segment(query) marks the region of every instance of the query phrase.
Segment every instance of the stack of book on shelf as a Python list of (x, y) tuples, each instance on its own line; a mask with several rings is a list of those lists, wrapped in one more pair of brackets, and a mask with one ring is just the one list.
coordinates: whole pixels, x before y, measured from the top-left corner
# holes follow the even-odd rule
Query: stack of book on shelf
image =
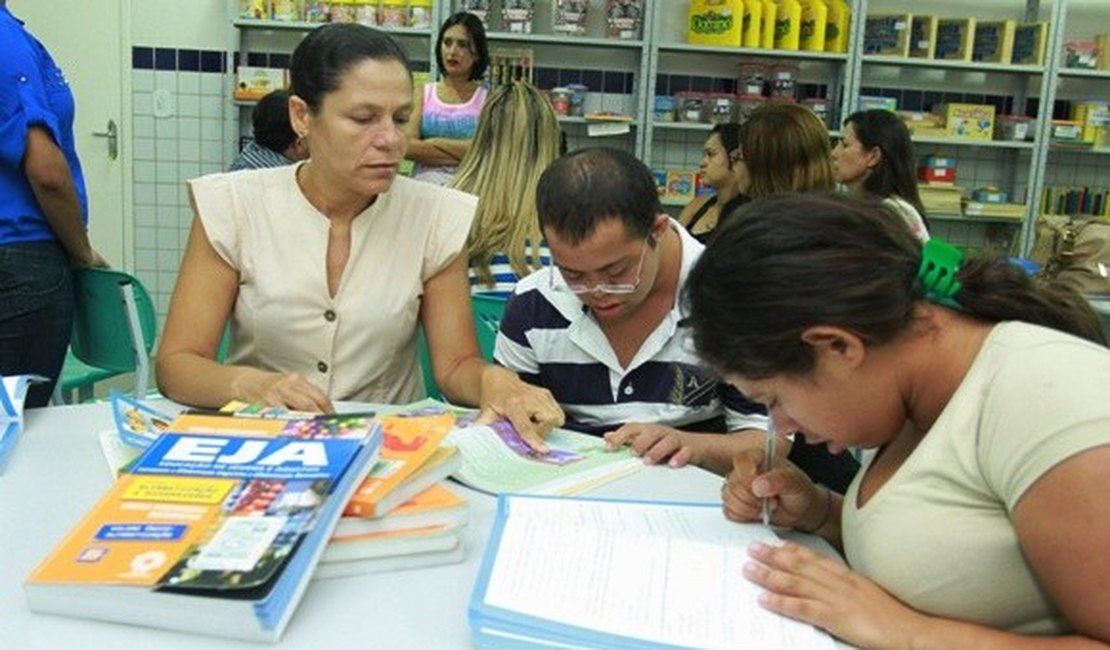
[(500, 498), (494, 523), (469, 604), (468, 620), (475, 645), (484, 650), (525, 650), (529, 648), (670, 648), (765, 648), (821, 650), (835, 648), (833, 639), (822, 631), (767, 610), (757, 602), (762, 589), (744, 578), (742, 568), (750, 560), (746, 549), (753, 542), (773, 543), (778, 539), (769, 527), (728, 522), (721, 514), (720, 504), (671, 503), (507, 495)]
[(108, 492), (28, 577), (24, 586), (29, 608), (35, 611), (258, 641), (277, 641), (288, 623), (346, 505), (378, 458), (383, 434), (376, 419), (363, 415), (324, 415), (305, 419), (247, 418), (186, 414), (168, 425), (122, 473)]
[(961, 187), (950, 184), (918, 183), (918, 189), (922, 204), (928, 214), (961, 215), (963, 191)]
[(399, 414), (379, 417), (385, 434), (381, 459), (350, 501), (317, 570), (316, 578), (327, 578), (444, 564), (461, 561), (466, 553), (460, 536), (468, 514), (465, 501), (440, 483), (460, 467), (460, 455), (455, 447), (442, 444), (454, 425), (455, 417), (452, 413), (421, 415), (418, 410), (414, 415)]
[(1006, 218), (1017, 220), (1023, 219), (1025, 212), (1025, 205), (1012, 203), (1000, 203), (976, 201), (968, 201), (964, 207), (964, 214), (968, 216), (979, 217)]
[(28, 388), (31, 384), (46, 380), (36, 375), (18, 375), (16, 376), (0, 376), (0, 474), (2, 474), (13, 451), (22, 430), (23, 410)]

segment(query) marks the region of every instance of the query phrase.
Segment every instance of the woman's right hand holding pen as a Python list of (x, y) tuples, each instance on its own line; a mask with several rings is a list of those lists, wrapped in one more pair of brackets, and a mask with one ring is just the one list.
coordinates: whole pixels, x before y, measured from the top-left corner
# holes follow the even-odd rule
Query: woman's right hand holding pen
[(826, 488), (818, 486), (800, 469), (781, 455), (775, 458), (768, 472), (765, 468), (765, 450), (753, 448), (737, 454), (734, 458), (732, 471), (728, 475), (722, 493), (724, 514), (728, 519), (739, 522), (756, 522), (761, 520), (763, 499), (768, 498), (773, 501), (771, 525), (794, 528), (806, 532), (814, 532), (825, 523), (830, 505)]

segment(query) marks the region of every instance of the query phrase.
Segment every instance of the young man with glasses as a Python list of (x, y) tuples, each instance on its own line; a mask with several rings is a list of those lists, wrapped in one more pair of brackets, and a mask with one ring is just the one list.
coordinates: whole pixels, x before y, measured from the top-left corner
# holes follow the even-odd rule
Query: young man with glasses
[[(577, 151), (554, 162), (541, 177), (537, 190), (537, 206), (541, 227), (554, 264), (520, 280), (502, 318), (495, 351), (496, 361), (521, 375), (523, 380), (548, 389), (566, 413), (566, 428), (605, 436), (610, 445), (629, 445), (649, 463), (695, 464), (723, 475), (730, 471), (735, 453), (749, 446), (762, 446), (767, 420), (763, 408), (740, 394), (700, 364), (682, 322), (681, 287), (704, 247), (662, 210), (651, 172), (633, 155), (613, 149), (595, 148)], [(843, 491), (857, 467), (852, 458), (832, 460), (825, 449), (796, 444), (790, 456), (816, 480)], [(814, 455), (813, 463), (799, 456)]]

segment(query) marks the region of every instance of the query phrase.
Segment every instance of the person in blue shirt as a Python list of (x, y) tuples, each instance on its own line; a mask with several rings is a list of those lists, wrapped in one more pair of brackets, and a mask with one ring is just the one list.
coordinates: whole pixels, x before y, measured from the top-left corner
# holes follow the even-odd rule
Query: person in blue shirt
[(73, 131), (74, 99), (64, 75), (45, 48), (7, 8), (5, 0), (0, 0), (0, 375), (35, 373), (51, 380), (31, 387), (26, 400), (28, 408), (47, 404), (64, 360), (72, 326), (74, 302), (71, 268), (107, 265), (91, 246), (86, 231), (88, 208), (83, 176), (75, 148)]
[(244, 169), (255, 169), (285, 166), (308, 157), (308, 152), (305, 143), (293, 130), (289, 115), (289, 92), (284, 90), (275, 90), (262, 98), (252, 111), (252, 126), (253, 140), (245, 145), (229, 166), (228, 172)]

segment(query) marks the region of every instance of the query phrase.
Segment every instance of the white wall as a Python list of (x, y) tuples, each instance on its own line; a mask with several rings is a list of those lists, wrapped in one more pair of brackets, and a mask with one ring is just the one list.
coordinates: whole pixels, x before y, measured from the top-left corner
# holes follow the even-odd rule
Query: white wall
[(231, 5), (230, 0), (132, 0), (132, 44), (144, 46), (163, 46), (181, 48), (212, 49), (226, 49), (232, 41), (233, 31), (230, 25)]

